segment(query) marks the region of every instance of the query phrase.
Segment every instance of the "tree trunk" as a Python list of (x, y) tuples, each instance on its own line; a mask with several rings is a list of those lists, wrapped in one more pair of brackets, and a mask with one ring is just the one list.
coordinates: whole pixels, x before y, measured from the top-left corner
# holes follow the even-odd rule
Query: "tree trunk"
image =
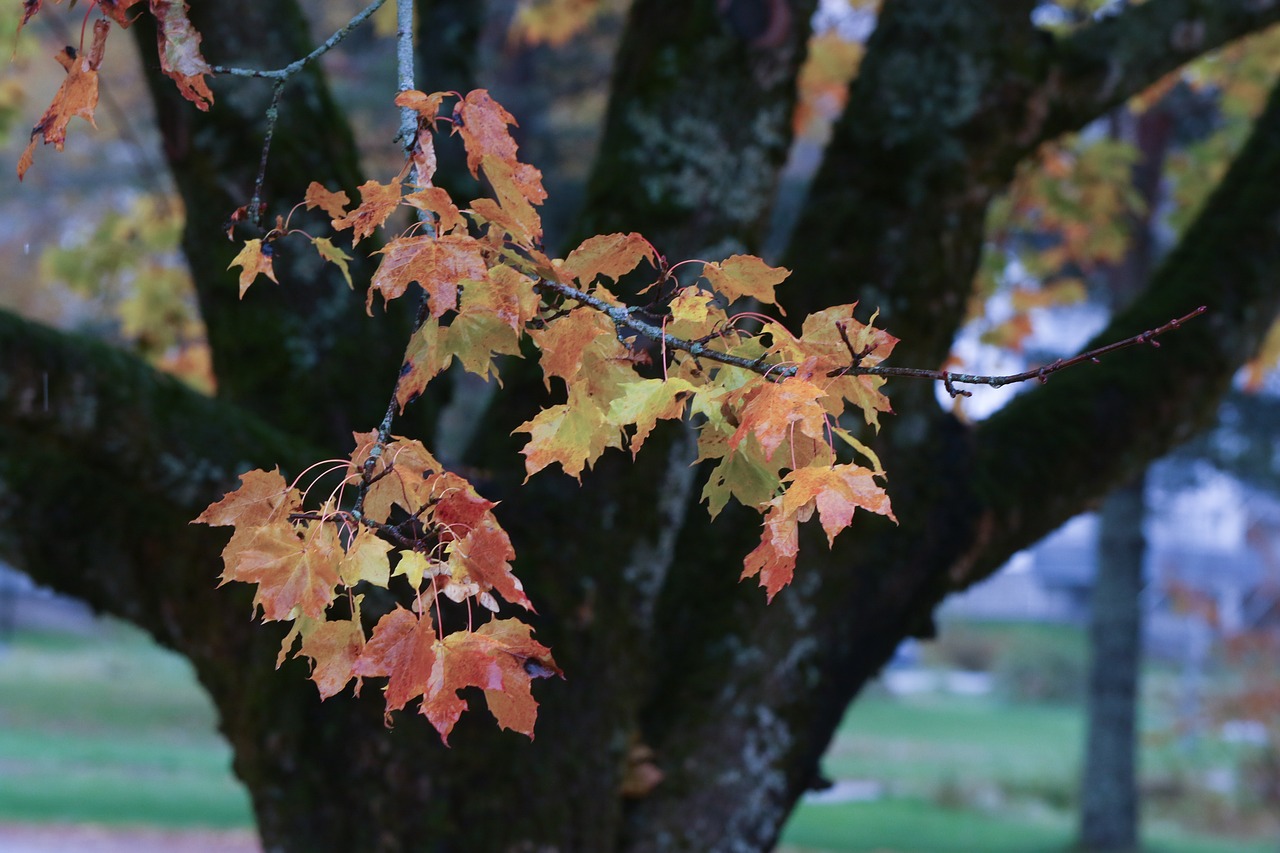
[(1142, 530), (1146, 512), (1144, 475), (1108, 495), (1101, 509), (1098, 548), (1098, 572), (1092, 592), (1089, 675), (1087, 701), (1087, 736), (1081, 796), (1080, 845), (1090, 851), (1125, 851), (1138, 849), (1138, 792), (1135, 766), (1137, 753), (1136, 722), (1141, 654), (1141, 596), (1144, 572), (1145, 540)]

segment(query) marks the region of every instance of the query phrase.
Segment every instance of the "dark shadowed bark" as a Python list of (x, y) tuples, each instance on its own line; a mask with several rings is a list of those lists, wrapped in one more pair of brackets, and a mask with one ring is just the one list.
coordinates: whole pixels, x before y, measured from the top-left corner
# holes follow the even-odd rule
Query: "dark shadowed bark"
[[(580, 486), (555, 473), (524, 479), (510, 429), (547, 399), (531, 370), (514, 369), (496, 409), (481, 422), (469, 457), (521, 553), (517, 569), (540, 613), (533, 623), (569, 677), (536, 686), (541, 707), (536, 740), (497, 731), (479, 708), (462, 719), (446, 751), (423, 719), (404, 713), (385, 731), (376, 689), (319, 703), (297, 663), (272, 671), (281, 630), (251, 626), (246, 593), (212, 588), (224, 534), (184, 525), (244, 468), (277, 460), (288, 469), (346, 450), (342, 430), (370, 427), (380, 414), (404, 337), (393, 323), (366, 321), (357, 297), (293, 259), (277, 261), (282, 287), (259, 285), (238, 305), (218, 231), (226, 211), (247, 201), (260, 147), (262, 101), (230, 80), (207, 118), (156, 90), (170, 157), (191, 216), (186, 242), (215, 348), (223, 399), (203, 401), (125, 357), (4, 317), (0, 331), (0, 549), (37, 578), (137, 622), (192, 659), (216, 702), (270, 849), (406, 850), (727, 851), (768, 850), (815, 770), (846, 706), (908, 633), (928, 631), (933, 607), (1127, 478), (1203, 420), (1276, 311), (1280, 270), (1280, 103), (1274, 103), (1204, 216), (1132, 309), (1117, 317), (1103, 338), (1128, 337), (1206, 302), (1212, 312), (1153, 351), (1130, 352), (1055, 378), (975, 428), (942, 414), (925, 384), (890, 387), (898, 411), (878, 441), (900, 525), (864, 518), (827, 557), (820, 535), (807, 535), (796, 582), (767, 607), (759, 590), (736, 580), (760, 519), (728, 509), (713, 525), (694, 506), (699, 480), (680, 428), (655, 436), (637, 464), (609, 454)], [(1054, 68), (1064, 46), (1030, 27), (1031, 0), (889, 0), (790, 256), (796, 269), (784, 299), (797, 310), (862, 298), (903, 341), (897, 363), (935, 367), (949, 350), (980, 250), (986, 205), (1045, 131), (1046, 98), (1086, 85), (1094, 69)], [(622, 41), (604, 141), (580, 231), (642, 230), (673, 259), (755, 248), (787, 140), (794, 76), (812, 3), (639, 0)], [(347, 134), (317, 75), (286, 92), (268, 198), (287, 208), (313, 179), (349, 187), (358, 181)], [(277, 67), (303, 51), (289, 34), (298, 12), (285, 0), (194, 8), (211, 60)], [(666, 779), (645, 796), (625, 798), (629, 758), (638, 743), (649, 747)], [(1134, 90), (1160, 73), (1160, 62), (1141, 61), (1125, 79)], [(1107, 27), (1146, 26), (1129, 12)], [(57, 405), (40, 406), (44, 374)]]

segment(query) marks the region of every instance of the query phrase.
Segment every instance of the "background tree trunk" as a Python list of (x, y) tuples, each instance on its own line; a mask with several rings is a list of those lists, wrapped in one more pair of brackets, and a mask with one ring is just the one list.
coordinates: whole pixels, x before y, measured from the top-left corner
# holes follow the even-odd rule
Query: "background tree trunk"
[(1110, 494), (1099, 512), (1098, 573), (1093, 587), (1089, 636), (1090, 657), (1086, 712), (1087, 735), (1081, 793), (1080, 841), (1085, 850), (1126, 851), (1138, 848), (1139, 799), (1136, 772), (1137, 743), (1136, 727), (1142, 639), (1141, 596), (1144, 575), (1145, 539), (1142, 526), (1146, 515), (1145, 476), (1141, 476)]

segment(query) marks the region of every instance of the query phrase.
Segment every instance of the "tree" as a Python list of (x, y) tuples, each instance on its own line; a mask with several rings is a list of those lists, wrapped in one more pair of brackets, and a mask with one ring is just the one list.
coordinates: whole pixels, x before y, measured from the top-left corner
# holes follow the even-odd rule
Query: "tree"
[[(397, 374), (401, 339), (365, 317), (339, 272), (299, 253), (275, 259), (280, 281), (241, 306), (225, 271), (237, 250), (218, 236), (225, 217), (253, 194), (270, 88), (215, 78), (212, 110), (192, 110), (155, 68), (149, 70), (168, 159), (189, 212), (184, 240), (213, 354), (219, 395), (205, 399), (121, 352), (0, 314), (0, 549), (33, 577), (137, 623), (190, 659), (218, 707), (269, 849), (766, 850), (806, 788), (845, 708), (905, 637), (930, 633), (933, 609), (949, 593), (970, 586), (1205, 423), (1237, 367), (1255, 351), (1277, 310), (1280, 96), (1273, 96), (1213, 197), (1133, 305), (1113, 318), (1100, 340), (1127, 338), (1207, 304), (1208, 316), (1164, 340), (1055, 377), (977, 425), (938, 409), (929, 383), (900, 381), (890, 389), (896, 412), (876, 438), (899, 524), (866, 516), (828, 552), (806, 528), (797, 580), (768, 607), (759, 590), (736, 579), (760, 529), (757, 515), (730, 507), (712, 524), (697, 511), (699, 477), (688, 436), (677, 427), (655, 431), (641, 465), (609, 453), (579, 485), (556, 474), (525, 479), (514, 431), (546, 402), (536, 370), (504, 372), (503, 402), (482, 414), (463, 460), (495, 501), (518, 552), (539, 640), (551, 646), (568, 679), (541, 688), (537, 737), (532, 742), (471, 716), (461, 719), (446, 750), (422, 720), (406, 715), (388, 733), (376, 691), (319, 702), (298, 664), (273, 672), (281, 634), (248, 623), (249, 595), (212, 586), (225, 536), (186, 524), (251, 465), (294, 470), (340, 452), (386, 408), (379, 378)], [(897, 364), (942, 365), (964, 315), (991, 202), (1042, 142), (1082, 127), (1196, 56), (1280, 20), (1280, 7), (1248, 1), (1151, 0), (1059, 34), (1032, 25), (1033, 0), (887, 0), (786, 257), (790, 318), (855, 298), (900, 340)], [(603, 139), (577, 228), (580, 234), (641, 231), (670, 258), (723, 256), (758, 246), (787, 144), (794, 88), (813, 2), (635, 1), (617, 52)], [(314, 66), (292, 81), (282, 103), (262, 197), (285, 212), (313, 180), (353, 193), (360, 179), (350, 133)], [(300, 10), (292, 0), (196, 4), (190, 16), (211, 58), (269, 69), (309, 51)], [(474, 55), (476, 3), (420, 2), (423, 64)], [(449, 392), (429, 386), (414, 424), (429, 444)], [(155, 50), (145, 15), (133, 26), (140, 44)], [(357, 258), (351, 274), (367, 282), (370, 265)]]

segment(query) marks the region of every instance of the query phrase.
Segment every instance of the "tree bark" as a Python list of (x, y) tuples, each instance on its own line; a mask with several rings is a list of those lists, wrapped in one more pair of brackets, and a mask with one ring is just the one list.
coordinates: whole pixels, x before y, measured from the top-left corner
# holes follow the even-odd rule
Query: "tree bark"
[(1141, 654), (1141, 594), (1144, 583), (1145, 540), (1142, 529), (1146, 511), (1144, 475), (1114, 491), (1104, 502), (1099, 515), (1098, 572), (1092, 591), (1088, 695), (1086, 720), (1087, 734), (1081, 796), (1080, 840), (1082, 848), (1093, 851), (1126, 851), (1138, 848), (1139, 801), (1136, 771), (1137, 746), (1136, 725)]
[[(532, 373), (516, 369), (469, 455), (521, 554), (517, 569), (540, 613), (533, 623), (569, 677), (535, 688), (541, 707), (536, 740), (497, 731), (478, 709), (461, 720), (446, 751), (422, 718), (404, 713), (385, 731), (376, 689), (319, 703), (297, 663), (272, 672), (281, 630), (250, 625), (247, 593), (212, 589), (223, 535), (184, 524), (250, 465), (278, 460), (289, 470), (348, 449), (342, 430), (370, 427), (381, 411), (403, 338), (367, 322), (327, 284), (259, 286), (237, 307), (213, 220), (244, 201), (259, 152), (257, 105), (225, 86), (209, 119), (172, 106), (157, 88), (169, 153), (192, 218), (186, 240), (225, 383), (219, 401), (201, 400), (126, 358), (5, 317), (0, 322), (0, 552), (39, 579), (138, 622), (192, 659), (216, 703), (269, 850), (761, 851), (772, 847), (850, 701), (909, 633), (928, 631), (932, 610), (947, 593), (980, 579), (1188, 433), (1253, 349), (1278, 305), (1280, 147), (1280, 104), (1273, 102), (1206, 213), (1136, 307), (1116, 319), (1106, 338), (1126, 337), (1207, 302), (1212, 315), (1169, 338), (1158, 353), (1131, 352), (1056, 378), (975, 428), (942, 414), (924, 384), (890, 389), (899, 411), (878, 441), (900, 524), (865, 518), (827, 555), (820, 535), (807, 530), (796, 582), (767, 607), (758, 588), (736, 582), (760, 520), (728, 509), (714, 525), (693, 511), (697, 486), (680, 429), (655, 434), (638, 465), (609, 454), (581, 486), (544, 472), (524, 486), (510, 429), (546, 399)], [(1029, 27), (1030, 1), (890, 0), (796, 244), (789, 302), (798, 310), (863, 296), (904, 340), (899, 363), (932, 366), (946, 356), (979, 252), (986, 204), (1043, 131), (1035, 101), (1049, 91), (1056, 43)], [(621, 50), (602, 155), (582, 230), (642, 230), (673, 258), (753, 247), (766, 212), (753, 196), (769, 190), (785, 147), (794, 77), (811, 3), (791, 2), (792, 26), (757, 26), (781, 5), (700, 0), (674, 14), (660, 0), (642, 0), (633, 9)], [(311, 178), (355, 184), (351, 149), (317, 73), (286, 106), (275, 147), (282, 171), (270, 197), (291, 205)], [(285, 0), (192, 9), (212, 59), (276, 66), (298, 55), (277, 33), (298, 14)], [(634, 744), (648, 745), (666, 779), (643, 798), (622, 796)], [(62, 397), (47, 411), (39, 405), (44, 371)]]

